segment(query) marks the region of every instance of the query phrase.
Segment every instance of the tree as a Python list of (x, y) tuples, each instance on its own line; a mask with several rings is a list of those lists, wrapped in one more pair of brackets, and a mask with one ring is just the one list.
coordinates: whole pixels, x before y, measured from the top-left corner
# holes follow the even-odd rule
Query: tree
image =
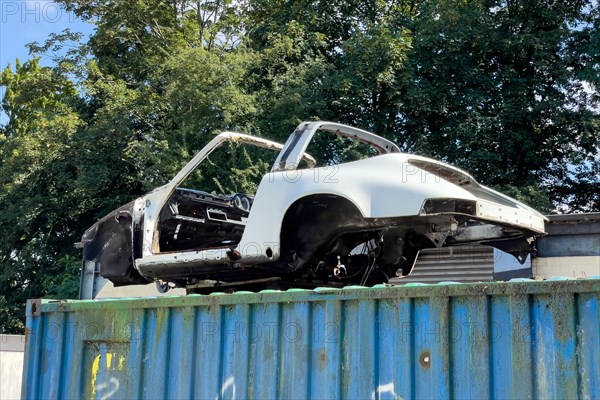
[(0, 331), (10, 332), (22, 326), (20, 315), (13, 312), (18, 309), (22, 315), (24, 302), (27, 298), (57, 295), (63, 297), (73, 297), (77, 295), (77, 275), (73, 275), (73, 245), (79, 232), (73, 228), (79, 228), (77, 217), (80, 209), (71, 191), (71, 183), (76, 171), (73, 159), (76, 152), (73, 137), (77, 129), (84, 124), (77, 110), (81, 103), (73, 85), (68, 79), (49, 68), (39, 66), (39, 59), (34, 59), (22, 64), (17, 61), (15, 72), (8, 66), (0, 76), (0, 84), (7, 88), (2, 103), (2, 108), (9, 118), (0, 136), (0, 207), (3, 211), (0, 215), (0, 291), (3, 295), (1, 301), (11, 310), (1, 322)]
[(580, 35), (579, 26), (590, 21), (589, 2), (551, 2), (539, 1), (511, 2), (491, 1), (450, 2), (428, 1), (420, 5), (418, 15), (409, 22), (414, 35), (412, 52), (409, 57), (408, 78), (404, 80), (402, 117), (405, 122), (402, 132), (419, 132), (423, 138), (414, 149), (466, 168), (485, 184), (500, 188), (548, 212), (564, 199), (559, 193), (569, 186), (567, 176), (576, 177), (571, 171), (590, 165), (588, 171), (575, 180), (580, 187), (578, 199), (568, 201), (570, 210), (597, 210), (597, 197), (585, 195), (598, 181), (598, 160), (593, 159), (599, 148), (597, 98), (585, 94), (585, 84), (571, 64), (586, 54), (586, 48), (573, 41)]
[[(305, 2), (301, 1), (285, 2), (264, 0), (251, 3), (247, 36), (248, 46), (262, 55), (254, 73), (262, 111), (259, 120), (261, 131), (281, 140), (302, 120), (319, 119), (339, 121), (372, 130), (383, 136), (396, 139), (399, 84), (395, 71), (402, 71), (410, 43), (410, 36), (403, 23), (408, 11), (400, 3), (375, 1), (363, 2)], [(317, 137), (317, 158), (323, 158), (327, 146), (335, 149), (328, 153), (339, 155), (341, 150), (339, 145)]]

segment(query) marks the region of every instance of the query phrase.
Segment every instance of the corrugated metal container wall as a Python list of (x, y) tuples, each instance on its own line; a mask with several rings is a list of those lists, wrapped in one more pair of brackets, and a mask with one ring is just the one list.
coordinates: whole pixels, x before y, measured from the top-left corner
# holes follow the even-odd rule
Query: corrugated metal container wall
[(417, 259), (413, 270), (410, 275), (400, 278), (393, 278), (390, 283), (397, 284), (402, 284), (411, 282), (426, 283), (435, 283), (452, 280), (458, 282), (472, 282), (493, 281), (494, 265), (494, 257), (493, 248), (489, 246), (479, 245), (473, 246), (462, 246), (431, 249), (426, 249), (421, 251)]
[(302, 290), (178, 297), (65, 302), (31, 301), (28, 305), (26, 355), (23, 389), (24, 398), (238, 398), (242, 399), (309, 398), (600, 398), (599, 279), (466, 284), (413, 285), (390, 287)]

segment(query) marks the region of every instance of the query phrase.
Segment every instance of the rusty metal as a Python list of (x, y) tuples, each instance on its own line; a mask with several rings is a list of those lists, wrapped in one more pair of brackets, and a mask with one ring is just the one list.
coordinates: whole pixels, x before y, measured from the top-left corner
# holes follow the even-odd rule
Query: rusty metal
[(155, 298), (64, 302), (30, 301), (27, 308), (27, 330), (23, 398), (234, 398), (251, 399), (304, 398), (600, 398), (600, 279), (451, 284), (332, 288), (309, 290), (268, 291)]

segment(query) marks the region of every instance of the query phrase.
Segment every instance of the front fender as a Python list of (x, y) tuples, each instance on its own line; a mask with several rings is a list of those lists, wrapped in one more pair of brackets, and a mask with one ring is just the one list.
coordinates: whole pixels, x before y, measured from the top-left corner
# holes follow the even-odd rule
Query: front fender
[(114, 211), (103, 218), (86, 231), (82, 237), (84, 261), (89, 261), (99, 264), (101, 276), (112, 281), (115, 286), (137, 284), (145, 284), (149, 282), (134, 268), (133, 259), (133, 201)]

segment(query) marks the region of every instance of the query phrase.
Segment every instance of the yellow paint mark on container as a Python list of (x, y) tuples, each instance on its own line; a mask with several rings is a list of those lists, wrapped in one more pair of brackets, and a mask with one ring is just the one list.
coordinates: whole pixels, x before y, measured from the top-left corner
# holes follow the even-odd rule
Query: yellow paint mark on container
[(101, 354), (99, 354), (99, 355), (95, 357), (92, 366), (91, 388), (91, 397), (95, 399), (96, 393), (96, 384), (97, 376), (99, 371)]
[[(97, 377), (100, 370), (102, 354), (98, 354), (94, 359), (92, 364), (91, 389), (91, 398), (96, 398), (96, 387)], [(105, 370), (106, 372), (112, 368), (112, 364), (113, 358), (117, 357), (117, 353), (106, 353)], [(117, 369), (121, 371), (124, 369), (125, 357), (121, 355), (122, 356), (118, 356), (118, 360)]]

